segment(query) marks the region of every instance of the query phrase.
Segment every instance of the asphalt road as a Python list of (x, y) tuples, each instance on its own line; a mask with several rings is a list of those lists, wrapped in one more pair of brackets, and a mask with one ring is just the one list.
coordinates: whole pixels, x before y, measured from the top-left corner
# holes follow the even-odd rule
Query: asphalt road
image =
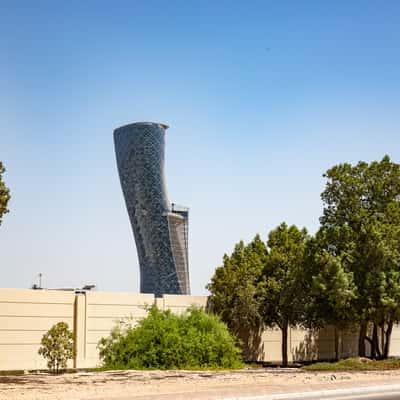
[(134, 397), (129, 396), (113, 397), (113, 400), (197, 400), (279, 400), (400, 400), (400, 389), (389, 391), (376, 390), (372, 391), (366, 388), (362, 388), (361, 390), (356, 389), (336, 390), (302, 393), (280, 394), (273, 395), (269, 394), (263, 395), (230, 397), (212, 396), (195, 392), (174, 394), (153, 395)]
[(227, 398), (223, 400), (400, 400), (400, 385), (392, 385), (390, 386), (379, 386), (359, 388), (331, 390), (302, 393), (281, 394), (273, 395), (262, 395), (246, 397)]
[[(112, 397), (113, 400), (400, 400), (400, 384), (386, 385), (377, 386), (369, 386), (341, 389), (335, 389), (315, 391), (291, 393), (267, 394), (262, 392), (258, 394), (249, 396), (243, 395), (225, 396), (221, 393), (219, 394), (215, 393), (211, 390), (208, 392), (201, 391), (197, 392), (195, 390), (188, 392), (170, 393), (139, 396), (129, 396), (122, 394), (118, 397)], [(103, 400), (110, 400), (105, 398)]]
[(382, 394), (374, 394), (357, 396), (357, 394), (354, 398), (354, 395), (350, 396), (332, 397), (326, 397), (326, 399), (335, 400), (387, 400), (395, 400), (400, 399), (400, 392), (397, 393), (387, 394), (380, 395)]
[[(393, 393), (380, 393), (358, 394), (355, 393), (347, 395), (332, 396), (332, 395), (315, 397), (313, 392), (310, 392), (310, 397), (295, 397), (292, 395), (286, 395), (288, 396), (283, 398), (281, 394), (278, 398), (273, 395), (261, 395), (249, 397), (233, 397), (225, 398), (219, 397), (197, 396), (195, 392), (177, 395), (164, 395), (132, 397), (122, 396), (118, 398), (119, 400), (138, 400), (136, 399), (145, 400), (173, 400), (177, 399), (182, 400), (182, 399), (191, 400), (206, 400), (210, 399), (215, 400), (285, 400), (316, 400), (314, 399), (323, 400), (400, 400), (400, 391)], [(113, 400), (117, 400), (117, 398), (113, 396)]]
[[(320, 397), (321, 400), (323, 399), (330, 400), (395, 400), (399, 399), (400, 400), (400, 392), (396, 392), (398, 393), (372, 394), (365, 394), (359, 395), (355, 394), (351, 394), (347, 396), (337, 396), (331, 397), (333, 396)], [(289, 400), (294, 400), (293, 396), (290, 398), (286, 398)], [(279, 399), (282, 400), (284, 399)]]
[[(400, 392), (396, 392), (398, 393), (372, 394), (365, 394), (359, 395), (355, 394), (351, 394), (347, 396), (336, 396), (332, 397), (332, 396), (321, 397), (318, 399), (335, 400), (400, 400)], [(293, 400), (296, 398), (290, 397), (286, 398), (288, 399)], [(284, 399), (279, 399), (282, 400)]]

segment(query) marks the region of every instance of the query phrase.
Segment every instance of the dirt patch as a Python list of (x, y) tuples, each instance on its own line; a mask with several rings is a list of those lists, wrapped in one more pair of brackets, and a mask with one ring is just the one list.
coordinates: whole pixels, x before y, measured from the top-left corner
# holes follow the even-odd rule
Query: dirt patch
[[(25, 385), (31, 383), (32, 383), (32, 378), (29, 376), (0, 376), (0, 391), (2, 387), (2, 386), (13, 385)], [(41, 378), (33, 380), (35, 385), (45, 384), (47, 383), (46, 379), (39, 379)]]
[(307, 372), (291, 369), (255, 369), (226, 372), (222, 371), (215, 372), (201, 371), (118, 371), (68, 374), (58, 376), (44, 375), (4, 376), (0, 377), (0, 400), (79, 400), (140, 400), (221, 399), (225, 397), (250, 396), (265, 394), (334, 389), (359, 386), (379, 385), (400, 383), (400, 371), (337, 372), (333, 373), (319, 372)]

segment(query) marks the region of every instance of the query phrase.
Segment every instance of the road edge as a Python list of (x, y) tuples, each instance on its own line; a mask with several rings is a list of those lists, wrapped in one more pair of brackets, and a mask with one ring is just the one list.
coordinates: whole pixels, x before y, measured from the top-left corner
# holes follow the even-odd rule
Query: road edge
[(359, 395), (380, 394), (395, 392), (400, 392), (400, 384), (381, 384), (383, 385), (368, 386), (346, 389), (335, 389), (303, 392), (271, 394), (251, 396), (225, 397), (220, 400), (269, 400), (304, 399), (327, 398), (341, 396)]

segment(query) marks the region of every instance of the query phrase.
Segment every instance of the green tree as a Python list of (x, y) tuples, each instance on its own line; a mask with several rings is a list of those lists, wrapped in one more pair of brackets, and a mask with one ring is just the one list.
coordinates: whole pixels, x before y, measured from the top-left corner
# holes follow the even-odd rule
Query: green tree
[(110, 337), (101, 339), (99, 343), (100, 357), (105, 368), (114, 369), (187, 369), (210, 368), (239, 368), (243, 366), (240, 355), (240, 350), (236, 345), (235, 339), (230, 333), (226, 325), (216, 316), (207, 314), (198, 308), (192, 307), (184, 315), (176, 315), (168, 311), (161, 311), (154, 306), (149, 309), (148, 316), (140, 321), (135, 327), (114, 330)]
[[(400, 165), (392, 162), (387, 155), (379, 162), (375, 161), (371, 163), (361, 162), (353, 166), (347, 163), (337, 165), (327, 171), (325, 175), (328, 181), (325, 189), (321, 196), (325, 205), (321, 221), (321, 230), (327, 239), (328, 250), (332, 256), (340, 256), (348, 271), (352, 272), (356, 289), (356, 300), (353, 304), (360, 327), (359, 340), (359, 356), (365, 356), (365, 340), (371, 342), (372, 356), (384, 357), (388, 355), (391, 331), (394, 323), (400, 319), (400, 292), (400, 257), (399, 253), (400, 245), (399, 223), (400, 219)], [(381, 347), (378, 339), (378, 329), (385, 341)], [(368, 335), (368, 325), (373, 324), (372, 337)]]
[(0, 226), (2, 222), (2, 218), (5, 213), (9, 212), (7, 206), (10, 199), (10, 194), (9, 190), (6, 186), (2, 178), (3, 173), (5, 172), (5, 168), (0, 160)]
[(74, 334), (69, 330), (67, 322), (59, 322), (52, 327), (46, 334), (44, 334), (41, 340), (41, 346), (37, 352), (47, 360), (47, 364), (51, 372), (57, 374), (66, 369), (68, 360), (74, 358), (75, 351), (74, 348)]
[(342, 257), (333, 255), (326, 250), (326, 244), (322, 234), (319, 231), (314, 239), (313, 237), (308, 243), (306, 253), (306, 260), (304, 266), (304, 275), (306, 291), (308, 295), (305, 303), (306, 307), (306, 326), (314, 328), (321, 328), (327, 325), (333, 325), (335, 333), (335, 351), (336, 359), (340, 359), (340, 349), (341, 333), (344, 328), (348, 327), (354, 323), (355, 314), (353, 305), (356, 298), (356, 289), (354, 282), (353, 273), (346, 268), (346, 262)]
[(309, 238), (305, 228), (301, 230), (293, 225), (288, 227), (286, 223), (283, 223), (274, 230), (270, 232), (267, 244), (269, 251), (259, 285), (260, 311), (264, 324), (271, 327), (278, 326), (282, 333), (282, 360), (285, 367), (288, 363), (288, 333), (289, 327), (293, 327), (304, 322), (305, 314), (306, 295), (304, 284), (304, 265), (306, 245)]
[(240, 338), (244, 347), (244, 352), (247, 359), (253, 358), (259, 349), (259, 336), (262, 320), (259, 313), (259, 305), (257, 297), (257, 285), (264, 267), (267, 255), (267, 251), (265, 243), (261, 240), (260, 236), (256, 235), (252, 242), (246, 245), (242, 241), (237, 244), (230, 256), (225, 254), (223, 258), (223, 265), (217, 268), (210, 282), (207, 287), (211, 294), (209, 298), (209, 310), (219, 315), (223, 321), (227, 324), (230, 330), (236, 337)]
[[(394, 323), (399, 321), (400, 317), (400, 214), (398, 204), (393, 204), (378, 218), (371, 217), (369, 221), (364, 223), (364, 228), (360, 236), (361, 241), (358, 245), (356, 256), (363, 260), (368, 267), (365, 271), (365, 276), (360, 275), (358, 280), (360, 296), (365, 296), (362, 306), (363, 315), (365, 319), (362, 323), (372, 322), (373, 326), (371, 338), (365, 334), (365, 339), (371, 344), (371, 357), (376, 358), (388, 358), (391, 334)], [(379, 333), (382, 339), (379, 340)]]

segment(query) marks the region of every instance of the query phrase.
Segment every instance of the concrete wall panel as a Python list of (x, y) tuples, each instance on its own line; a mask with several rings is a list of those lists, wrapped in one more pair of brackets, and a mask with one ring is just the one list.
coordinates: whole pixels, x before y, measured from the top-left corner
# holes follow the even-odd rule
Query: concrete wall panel
[(399, 356), (400, 354), (400, 325), (395, 325), (393, 328), (392, 333), (392, 337), (389, 350), (389, 355), (392, 356)]
[(259, 361), (276, 362), (281, 360), (281, 352), (282, 342), (281, 337), (282, 337), (280, 329), (276, 328), (268, 328), (262, 333), (261, 338), (261, 355)]
[(43, 290), (9, 289), (0, 289), (0, 370), (21, 369), (33, 369), (46, 368), (46, 362), (38, 353), (42, 336), (55, 324), (62, 321), (68, 323), (70, 329), (74, 329), (74, 310), (75, 294), (71, 292)]
[(207, 296), (202, 296), (180, 295), (163, 295), (163, 309), (166, 310), (168, 309), (175, 313), (180, 314), (186, 311), (188, 307), (192, 306), (196, 306), (205, 309), (207, 302)]
[(14, 302), (21, 303), (39, 303), (54, 304), (65, 303), (69, 304), (74, 301), (75, 294), (71, 291), (53, 290), (42, 290), (20, 289), (0, 288), (0, 303)]
[(144, 318), (147, 314), (146, 306), (133, 304), (131, 305), (107, 305), (93, 304), (95, 305), (89, 303), (87, 306), (87, 310), (88, 318), (115, 318), (119, 319), (122, 317), (140, 317)]
[[(46, 368), (46, 361), (37, 353), (42, 335), (54, 324), (61, 321), (67, 322), (76, 335), (77, 356), (75, 361), (68, 366), (80, 368), (89, 368), (99, 365), (97, 344), (100, 339), (109, 335), (112, 328), (121, 320), (134, 324), (146, 315), (145, 305), (149, 306), (155, 304), (162, 310), (170, 310), (175, 313), (182, 313), (193, 304), (205, 308), (207, 301), (207, 296), (173, 295), (165, 295), (161, 299), (149, 294), (115, 293), (109, 292), (91, 292), (76, 294), (72, 291), (9, 289), (0, 289), (0, 370), (25, 369), (39, 369)], [(333, 359), (335, 355), (334, 328), (329, 326), (316, 332), (299, 329), (291, 329), (289, 333), (289, 361), (296, 361), (322, 359)], [(258, 361), (281, 362), (281, 330), (277, 329), (267, 329), (262, 333)], [(357, 355), (358, 337), (358, 328), (354, 327), (343, 332), (339, 348), (343, 358)], [(390, 356), (400, 356), (400, 328), (397, 324), (393, 329)]]
[(71, 318), (71, 303), (50, 303), (20, 302), (22, 303), (14, 302), (9, 302), (5, 303), (0, 302), (0, 316), (23, 317), (31, 317), (44, 318), (48, 317), (55, 318)]
[(70, 329), (74, 329), (73, 328), (74, 321), (72, 316), (68, 318), (63, 317), (61, 320), (59, 317), (44, 317), (38, 316), (34, 317), (14, 316), (0, 316), (0, 330), (11, 330), (15, 331), (20, 330), (41, 330), (45, 332), (52, 326), (58, 322), (63, 321), (68, 324)]
[(88, 292), (86, 295), (86, 320), (85, 343), (83, 351), (83, 357), (80, 357), (80, 362), (76, 365), (80, 367), (95, 366), (99, 364), (97, 344), (101, 338), (109, 336), (111, 331), (121, 320), (133, 325), (140, 319), (144, 318), (147, 313), (146, 308), (155, 303), (155, 296), (151, 294), (117, 293), (109, 292)]

